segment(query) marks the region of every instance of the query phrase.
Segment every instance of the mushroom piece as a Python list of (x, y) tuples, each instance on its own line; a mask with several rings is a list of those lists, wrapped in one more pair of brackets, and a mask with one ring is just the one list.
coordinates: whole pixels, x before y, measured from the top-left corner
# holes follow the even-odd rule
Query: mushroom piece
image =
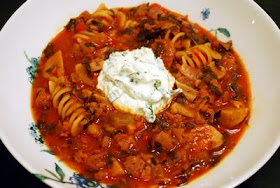
[(224, 50), (225, 48), (228, 52), (231, 48), (232, 46), (232, 40), (225, 42), (220, 41), (219, 43), (224, 47)]
[(91, 71), (94, 72), (101, 70), (103, 66), (104, 62), (105, 61), (101, 59), (98, 59), (91, 61), (90, 66)]
[(120, 164), (117, 159), (113, 158), (111, 159), (112, 161), (112, 176), (115, 177), (125, 175), (125, 171), (124, 170)]
[(223, 143), (223, 135), (215, 128), (213, 126), (207, 125), (209, 128), (212, 134), (211, 137), (211, 141), (212, 143), (211, 148), (213, 149), (218, 147), (222, 145)]
[(121, 29), (123, 29), (125, 26), (126, 21), (126, 17), (124, 13), (120, 11), (118, 11), (116, 15), (116, 19), (118, 27)]
[(62, 53), (61, 51), (58, 51), (48, 59), (45, 64), (43, 70), (43, 75), (45, 78), (49, 78), (52, 74), (56, 72), (58, 77), (63, 76), (64, 74), (64, 69)]
[(92, 95), (95, 97), (96, 101), (100, 102), (98, 103), (103, 103), (109, 105), (111, 105), (111, 102), (105, 97), (99, 94), (96, 93)]
[(195, 111), (189, 107), (183, 105), (178, 103), (175, 103), (171, 105), (171, 112), (175, 114), (177, 113), (182, 115), (188, 117), (192, 118), (195, 117)]
[(185, 96), (189, 101), (193, 101), (196, 97), (198, 93), (199, 92), (191, 87), (179, 82), (179, 81), (176, 80), (176, 83), (177, 87), (182, 89), (183, 91), (183, 93)]
[(243, 121), (248, 114), (249, 113), (249, 109), (247, 108), (229, 108), (231, 109), (227, 109), (221, 110), (220, 115), (218, 118), (218, 122), (223, 126), (227, 128), (232, 128), (234, 127)]
[(90, 73), (89, 72), (84, 65), (80, 64), (77, 64), (75, 67), (75, 69), (79, 77), (85, 84), (90, 85), (94, 85), (93, 79), (91, 78), (89, 74), (92, 74)]

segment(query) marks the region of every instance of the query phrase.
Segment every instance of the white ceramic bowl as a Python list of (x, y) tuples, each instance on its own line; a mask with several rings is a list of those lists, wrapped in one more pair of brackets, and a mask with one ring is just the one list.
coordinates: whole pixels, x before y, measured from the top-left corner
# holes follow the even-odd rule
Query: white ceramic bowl
[[(242, 58), (248, 71), (251, 82), (253, 102), (250, 126), (235, 149), (216, 167), (209, 172), (187, 185), (187, 187), (233, 187), (244, 181), (265, 164), (280, 145), (280, 121), (278, 116), (280, 111), (280, 65), (279, 60), (280, 38), (280, 31), (266, 13), (255, 3), (251, 0), (179, 0), (175, 1), (161, 0), (153, 0), (149, 2), (157, 2), (173, 11), (189, 15), (190, 20), (198, 23), (207, 29), (225, 28), (230, 32), (235, 48)], [(29, 77), (25, 69), (31, 66), (29, 72), (33, 70), (32, 64), (25, 58), (25, 53), (34, 64), (47, 44), (71, 18), (79, 15), (83, 10), (94, 11), (102, 1), (109, 7), (133, 6), (149, 1), (143, 0), (82, 0), (28, 0), (9, 20), (2, 30), (0, 36), (0, 60), (1, 64), (0, 75), (1, 90), (0, 95), (0, 134), (2, 141), (15, 158), (28, 170), (42, 179), (49, 185), (53, 187), (72, 187), (84, 185), (98, 186), (75, 175), (73, 171), (61, 163), (55, 156), (43, 151), (48, 149), (40, 141), (40, 136), (33, 125), (33, 121), (30, 109), (30, 89), (31, 85), (28, 81)], [(68, 183), (60, 183), (46, 178), (57, 179), (44, 169), (54, 172), (59, 178)], [(204, 20), (201, 11), (209, 8), (210, 13), (209, 18)], [(218, 37), (223, 41), (229, 39), (219, 32)]]

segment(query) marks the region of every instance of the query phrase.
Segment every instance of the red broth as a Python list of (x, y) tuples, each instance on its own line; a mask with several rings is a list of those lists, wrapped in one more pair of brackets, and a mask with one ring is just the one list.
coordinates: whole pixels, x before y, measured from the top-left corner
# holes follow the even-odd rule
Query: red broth
[[(171, 11), (157, 4), (143, 4), (136, 7), (111, 9), (102, 6), (94, 13), (84, 12), (76, 18), (71, 19), (61, 32), (53, 38), (43, 52), (32, 88), (32, 97), (31, 104), (33, 116), (47, 146), (66, 164), (75, 170), (83, 177), (119, 187), (172, 187), (186, 184), (205, 173), (214, 167), (235, 147), (247, 126), (249, 120), (251, 96), (250, 86), (247, 72), (240, 58), (231, 45), (231, 41), (223, 43), (210, 33), (198, 25), (189, 21), (187, 17)], [(147, 122), (144, 117), (122, 112), (114, 108), (103, 93), (96, 88), (97, 80), (103, 61), (107, 59), (111, 52), (137, 49), (143, 46), (152, 48), (156, 57), (162, 58), (165, 66), (178, 82), (174, 87), (179, 87), (185, 89), (183, 93), (176, 96), (168, 106), (158, 114), (154, 123)], [(66, 90), (56, 98), (50, 85), (51, 81), (59, 91)], [(75, 110), (63, 114), (63, 110), (68, 103)], [(76, 126), (71, 120), (74, 113), (78, 114)], [(62, 112), (58, 109), (61, 102)], [(61, 58), (64, 62), (61, 68)], [(79, 127), (73, 131), (73, 126)], [(79, 116), (82, 120), (78, 121)]]

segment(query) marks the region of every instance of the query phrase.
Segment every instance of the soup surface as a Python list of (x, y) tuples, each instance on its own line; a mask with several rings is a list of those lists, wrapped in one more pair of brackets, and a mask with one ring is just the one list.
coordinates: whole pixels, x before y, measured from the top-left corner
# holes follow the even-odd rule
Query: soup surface
[(95, 12), (90, 13), (86, 11), (69, 21), (61, 32), (50, 41), (43, 52), (32, 88), (32, 98), (31, 103), (34, 119), (48, 147), (65, 163), (86, 178), (119, 187), (172, 187), (186, 184), (215, 166), (234, 148), (246, 128), (250, 112), (250, 87), (247, 73), (242, 61), (234, 50), (231, 41), (222, 42), (197, 24), (189, 21), (187, 17), (171, 11), (157, 4), (142, 4), (136, 7), (109, 9), (102, 4)]

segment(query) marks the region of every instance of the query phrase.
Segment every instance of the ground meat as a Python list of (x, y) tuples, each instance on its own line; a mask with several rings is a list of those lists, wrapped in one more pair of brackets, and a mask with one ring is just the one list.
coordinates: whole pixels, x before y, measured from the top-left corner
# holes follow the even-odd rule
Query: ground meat
[(150, 8), (147, 14), (149, 17), (155, 20), (157, 20), (159, 16), (165, 16), (165, 12), (159, 8), (160, 7), (153, 5), (155, 6), (151, 5), (153, 6), (150, 6)]
[(112, 108), (108, 105), (103, 103), (92, 102), (87, 105), (87, 106), (89, 110), (93, 113), (95, 118), (97, 119), (106, 115), (107, 115), (108, 111)]
[(106, 153), (104, 152), (96, 154), (90, 156), (90, 157), (87, 158), (86, 162), (87, 166), (91, 169), (89, 170), (95, 170), (97, 171), (105, 167), (106, 165), (105, 159)]
[(120, 149), (126, 151), (134, 148), (135, 148), (135, 141), (132, 137), (125, 134), (116, 134), (118, 135), (114, 136), (114, 139), (117, 141), (118, 145), (122, 148)]
[(162, 39), (156, 39), (154, 43), (152, 44), (152, 48), (156, 56), (156, 57), (160, 57), (163, 61), (164, 64), (167, 69), (170, 69), (174, 58), (174, 55), (172, 47), (170, 40)]
[(36, 106), (41, 107), (47, 107), (51, 106), (52, 102), (51, 101), (51, 97), (50, 93), (46, 92), (45, 89), (41, 88), (40, 87), (37, 91), (36, 99), (35, 102)]
[(172, 136), (166, 132), (162, 131), (160, 133), (156, 135), (154, 140), (161, 145), (163, 151), (166, 151), (172, 149), (174, 146), (175, 142), (174, 138), (170, 137)]
[(237, 65), (235, 58), (230, 54), (232, 53), (227, 52), (229, 53), (226, 53), (221, 60), (221, 61), (223, 65), (226, 69), (226, 70), (235, 69), (236, 69)]
[(102, 140), (102, 147), (105, 148), (109, 147), (111, 144), (111, 138), (108, 136), (104, 136)]
[(128, 156), (126, 159), (126, 161), (124, 163), (125, 168), (129, 174), (136, 178), (140, 178), (144, 169), (146, 165), (145, 161), (140, 157), (138, 156)]
[(154, 179), (160, 179), (164, 177), (164, 170), (162, 166), (163, 165), (158, 164), (156, 165), (154, 165), (153, 168), (153, 173)]
[(185, 135), (185, 129), (183, 128), (174, 128), (172, 131), (173, 134), (177, 139), (180, 144), (182, 144), (186, 142)]
[(92, 135), (92, 136), (97, 138), (100, 137), (101, 137), (102, 133), (101, 125), (94, 123), (93, 123), (89, 125), (87, 129), (87, 132)]
[(94, 177), (95, 179), (100, 181), (106, 178), (107, 175), (108, 177), (108, 172), (104, 170), (102, 170), (98, 171), (98, 172), (94, 174)]
[(174, 163), (176, 164), (177, 163), (184, 163), (188, 162), (188, 158), (187, 151), (183, 148), (181, 148), (179, 149), (175, 151), (174, 150), (174, 154), (173, 159), (172, 157)]
[(146, 15), (147, 15), (149, 8), (149, 4), (143, 4), (139, 6), (136, 11), (134, 15), (137, 17), (142, 17)]
[(75, 161), (79, 163), (85, 162), (84, 161), (87, 157), (88, 159), (88, 155), (81, 150), (79, 150), (79, 151), (75, 153), (74, 158)]

